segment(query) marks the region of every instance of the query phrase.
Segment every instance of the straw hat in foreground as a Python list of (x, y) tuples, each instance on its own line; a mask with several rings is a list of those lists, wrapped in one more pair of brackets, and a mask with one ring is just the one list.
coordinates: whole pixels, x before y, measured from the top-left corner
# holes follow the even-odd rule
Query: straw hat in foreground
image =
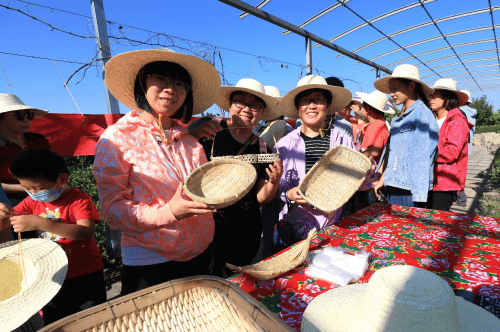
[(458, 107), (462, 106), (466, 104), (469, 98), (469, 96), (465, 93), (456, 89), (457, 82), (452, 79), (448, 78), (443, 78), (437, 80), (433, 87), (434, 90), (443, 90), (452, 92), (456, 94), (457, 95), (458, 103)]
[(356, 92), (356, 93), (361, 99), (361, 100), (377, 110), (381, 112), (391, 114), (395, 114), (395, 111), (387, 105), (388, 99), (387, 95), (384, 93), (377, 90), (376, 90), (369, 94), (361, 92)]
[[(22, 240), (22, 259), (21, 264), (24, 269), (20, 269), (20, 264), (18, 241), (12, 241), (0, 244), (0, 331), (11, 331), (20, 326), (41, 309), (55, 296), (60, 289), (66, 277), (68, 262), (66, 254), (58, 244), (52, 241), (41, 239)], [(19, 292), (19, 282), (21, 272), (21, 288)]]
[(35, 117), (39, 117), (45, 115), (48, 111), (35, 108), (24, 104), (20, 99), (20, 98), (13, 94), (5, 93), (0, 93), (0, 114), (9, 112), (13, 111), (30, 110), (35, 112)]
[(478, 306), (454, 295), (452, 288), (440, 277), (432, 272), (409, 265), (394, 265), (378, 270), (371, 278), (368, 284), (357, 284), (339, 287), (324, 293), (312, 300), (304, 312), (301, 330), (303, 332), (321, 331), (408, 332), (438, 332), (474, 332), (478, 331), (485, 332), (499, 331), (500, 321), (492, 314)]
[(246, 92), (254, 95), (262, 99), (266, 103), (266, 107), (262, 115), (261, 120), (265, 121), (273, 119), (281, 115), (276, 112), (277, 100), (274, 96), (267, 94), (264, 86), (258, 81), (254, 79), (250, 78), (244, 78), (239, 80), (235, 86), (222, 86), (220, 90), (219, 96), (215, 102), (218, 106), (224, 110), (229, 112), (231, 105), (230, 97), (232, 92), (239, 91)]
[(407, 64), (403, 64), (396, 67), (393, 72), (391, 76), (387, 76), (379, 79), (374, 82), (374, 85), (376, 89), (387, 94), (390, 94), (389, 83), (390, 79), (399, 78), (406, 79), (414, 81), (418, 83), (422, 86), (422, 90), (426, 96), (430, 95), (434, 90), (425, 83), (420, 80), (419, 71), (417, 67), (413, 65)]
[(178, 64), (184, 68), (190, 74), (192, 81), (191, 89), (193, 94), (193, 114), (197, 114), (202, 112), (212, 106), (219, 92), (220, 86), (220, 77), (218, 72), (214, 66), (208, 62), (198, 57), (175, 52), (166, 48), (161, 48), (157, 49), (143, 50), (126, 52), (118, 55), (109, 60), (105, 67), (105, 81), (108, 88), (115, 98), (132, 110), (144, 111), (137, 106), (134, 96), (134, 86), (137, 75), (142, 67), (150, 63), (158, 61), (165, 61)]
[(467, 102), (470, 103), (472, 103), (472, 100), (470, 98), (471, 93), (467, 90), (460, 90), (460, 92), (462, 92), (466, 94), (467, 94), (468, 98)]
[(278, 107), (283, 109), (283, 115), (287, 116), (288, 118), (297, 119), (299, 114), (294, 102), (297, 95), (305, 90), (314, 89), (322, 89), (331, 92), (332, 96), (332, 103), (329, 108), (329, 111), (336, 112), (340, 110), (350, 103), (352, 96), (351, 92), (345, 88), (328, 85), (326, 81), (322, 76), (316, 75), (309, 75), (300, 79), (297, 85), (297, 87), (288, 92), (281, 100)]

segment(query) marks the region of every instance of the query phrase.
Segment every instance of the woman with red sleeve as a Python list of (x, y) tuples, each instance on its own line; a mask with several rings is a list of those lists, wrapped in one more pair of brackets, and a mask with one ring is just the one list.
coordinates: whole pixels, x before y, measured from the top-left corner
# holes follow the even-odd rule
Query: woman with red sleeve
[(467, 102), (468, 96), (464, 93), (457, 90), (455, 81), (451, 79), (445, 78), (437, 81), (433, 87), (434, 91), (429, 97), (430, 106), (435, 115), (440, 128), (439, 135), (438, 152), (435, 164), (433, 189), (429, 194), (427, 208), (440, 210), (449, 211), (458, 191), (464, 190), (467, 172), (468, 154), (468, 138), (470, 127), (466, 117), (458, 108)]

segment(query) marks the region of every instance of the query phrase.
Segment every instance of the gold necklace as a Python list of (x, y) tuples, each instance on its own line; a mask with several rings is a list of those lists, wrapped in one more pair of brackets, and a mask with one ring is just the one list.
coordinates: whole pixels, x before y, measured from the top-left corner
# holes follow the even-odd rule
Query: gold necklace
[(441, 109), (441, 111), (437, 113), (435, 113), (435, 116), (436, 120), (439, 120), (439, 118), (444, 111), (446, 111), (446, 109)]

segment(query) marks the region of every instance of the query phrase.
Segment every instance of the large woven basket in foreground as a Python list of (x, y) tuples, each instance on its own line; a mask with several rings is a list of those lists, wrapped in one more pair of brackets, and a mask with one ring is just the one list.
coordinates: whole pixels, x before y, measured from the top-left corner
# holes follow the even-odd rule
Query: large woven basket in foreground
[(339, 145), (328, 151), (309, 171), (301, 181), (298, 188), (301, 196), (313, 206), (326, 213), (330, 213), (336, 210), (346, 203), (358, 189), (364, 181), (370, 170), (372, 163), (367, 157), (351, 148), (345, 146)]
[(307, 238), (299, 242), (293, 247), (286, 251), (268, 260), (262, 261), (255, 264), (241, 267), (235, 266), (230, 264), (226, 264), (227, 267), (236, 272), (243, 272), (262, 280), (269, 280), (274, 278), (293, 269), (305, 261), (308, 252), (311, 239), (316, 235), (316, 229), (314, 228), (309, 231)]
[(179, 279), (149, 288), (108, 302), (75, 314), (58, 321), (39, 331), (48, 332), (62, 331), (67, 332), (86, 331), (90, 332), (139, 331), (269, 331), (283, 332), (292, 330), (275, 315), (248, 294), (233, 284), (224, 279), (208, 276)]
[(195, 169), (184, 181), (184, 191), (193, 201), (205, 203), (212, 208), (223, 208), (231, 205), (243, 198), (250, 190), (256, 182), (257, 174), (255, 168), (249, 163), (235, 159), (229, 158), (225, 159), (213, 160), (202, 165)]

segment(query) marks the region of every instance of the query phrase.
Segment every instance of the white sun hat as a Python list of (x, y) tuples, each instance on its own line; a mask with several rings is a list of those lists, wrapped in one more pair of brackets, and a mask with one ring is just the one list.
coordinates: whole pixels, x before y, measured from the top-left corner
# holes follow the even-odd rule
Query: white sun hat
[(471, 93), (467, 90), (459, 90), (462, 92), (466, 94), (467, 94), (468, 98), (467, 102), (469, 103), (473, 103), (472, 102), (470, 98)]
[[(275, 98), (276, 101), (274, 107), (275, 111), (273, 112), (276, 118), (282, 115), (279, 109), (278, 108), (278, 104), (282, 97), (280, 90), (276, 87), (268, 85), (264, 86), (264, 87), (266, 94), (270, 96)], [(269, 119), (272, 120), (274, 119)]]
[[(68, 266), (67, 256), (62, 248), (55, 242), (43, 239), (28, 239), (22, 241), (22, 265), (20, 270), (19, 259), (18, 241), (12, 241), (0, 244), (0, 330), (5, 331), (11, 331), (20, 326), (41, 309), (55, 296), (60, 289), (65, 279)], [(21, 271), (21, 288), (19, 292), (19, 271)]]
[(442, 78), (437, 80), (433, 87), (434, 90), (443, 90), (452, 92), (456, 94), (458, 99), (458, 106), (463, 106), (468, 101), (469, 97), (467, 94), (461, 91), (457, 90), (456, 86), (457, 82), (450, 78)]
[(356, 92), (356, 93), (361, 99), (361, 100), (377, 110), (386, 113), (391, 114), (395, 114), (395, 111), (387, 105), (388, 101), (388, 98), (386, 94), (377, 90), (376, 90), (369, 94), (361, 92)]
[(352, 96), (350, 91), (341, 87), (328, 85), (326, 81), (322, 76), (316, 75), (308, 75), (298, 80), (297, 87), (288, 92), (281, 100), (278, 107), (282, 108), (283, 114), (289, 118), (297, 119), (299, 114), (294, 102), (297, 95), (305, 90), (314, 89), (322, 89), (331, 92), (332, 96), (332, 102), (329, 108), (330, 113), (334, 113), (340, 110), (350, 103)]
[(500, 321), (492, 314), (480, 307), (454, 295), (452, 288), (442, 278), (430, 271), (407, 265), (394, 265), (379, 270), (371, 277), (368, 284), (357, 284), (339, 287), (321, 294), (310, 302), (303, 315), (301, 331), (306, 332), (318, 331), (341, 332), (359, 331), (368, 332), (426, 332), (430, 331), (435, 332), (499, 332)]
[(0, 113), (5, 113), (13, 111), (26, 110), (31, 110), (35, 112), (35, 117), (39, 117), (45, 115), (49, 111), (39, 109), (26, 105), (22, 102), (20, 98), (13, 94), (5, 93), (0, 93)]
[(137, 75), (142, 67), (152, 62), (161, 61), (173, 62), (183, 67), (191, 76), (192, 84), (191, 88), (193, 96), (193, 114), (199, 114), (212, 106), (219, 92), (220, 86), (220, 77), (216, 68), (208, 62), (198, 57), (176, 52), (166, 48), (157, 48), (159, 49), (142, 50), (132, 51), (120, 54), (110, 59), (105, 66), (105, 81), (108, 88), (115, 98), (132, 110), (144, 111), (137, 106), (134, 95), (134, 86)]
[(374, 82), (374, 85), (376, 89), (387, 94), (390, 94), (389, 83), (390, 79), (397, 78), (407, 79), (414, 81), (418, 83), (422, 86), (422, 90), (426, 96), (430, 95), (434, 90), (425, 83), (420, 80), (419, 71), (417, 67), (413, 65), (409, 64), (403, 64), (396, 67), (393, 72), (391, 76), (387, 76), (379, 79)]
[(258, 81), (254, 79), (250, 78), (243, 78), (238, 81), (235, 86), (222, 86), (220, 90), (219, 95), (215, 103), (224, 110), (229, 112), (231, 105), (230, 97), (232, 92), (239, 91), (246, 92), (258, 97), (262, 99), (266, 103), (266, 107), (260, 119), (264, 121), (273, 119), (279, 116), (276, 111), (277, 101), (276, 103), (276, 98), (266, 93), (265, 87)]

